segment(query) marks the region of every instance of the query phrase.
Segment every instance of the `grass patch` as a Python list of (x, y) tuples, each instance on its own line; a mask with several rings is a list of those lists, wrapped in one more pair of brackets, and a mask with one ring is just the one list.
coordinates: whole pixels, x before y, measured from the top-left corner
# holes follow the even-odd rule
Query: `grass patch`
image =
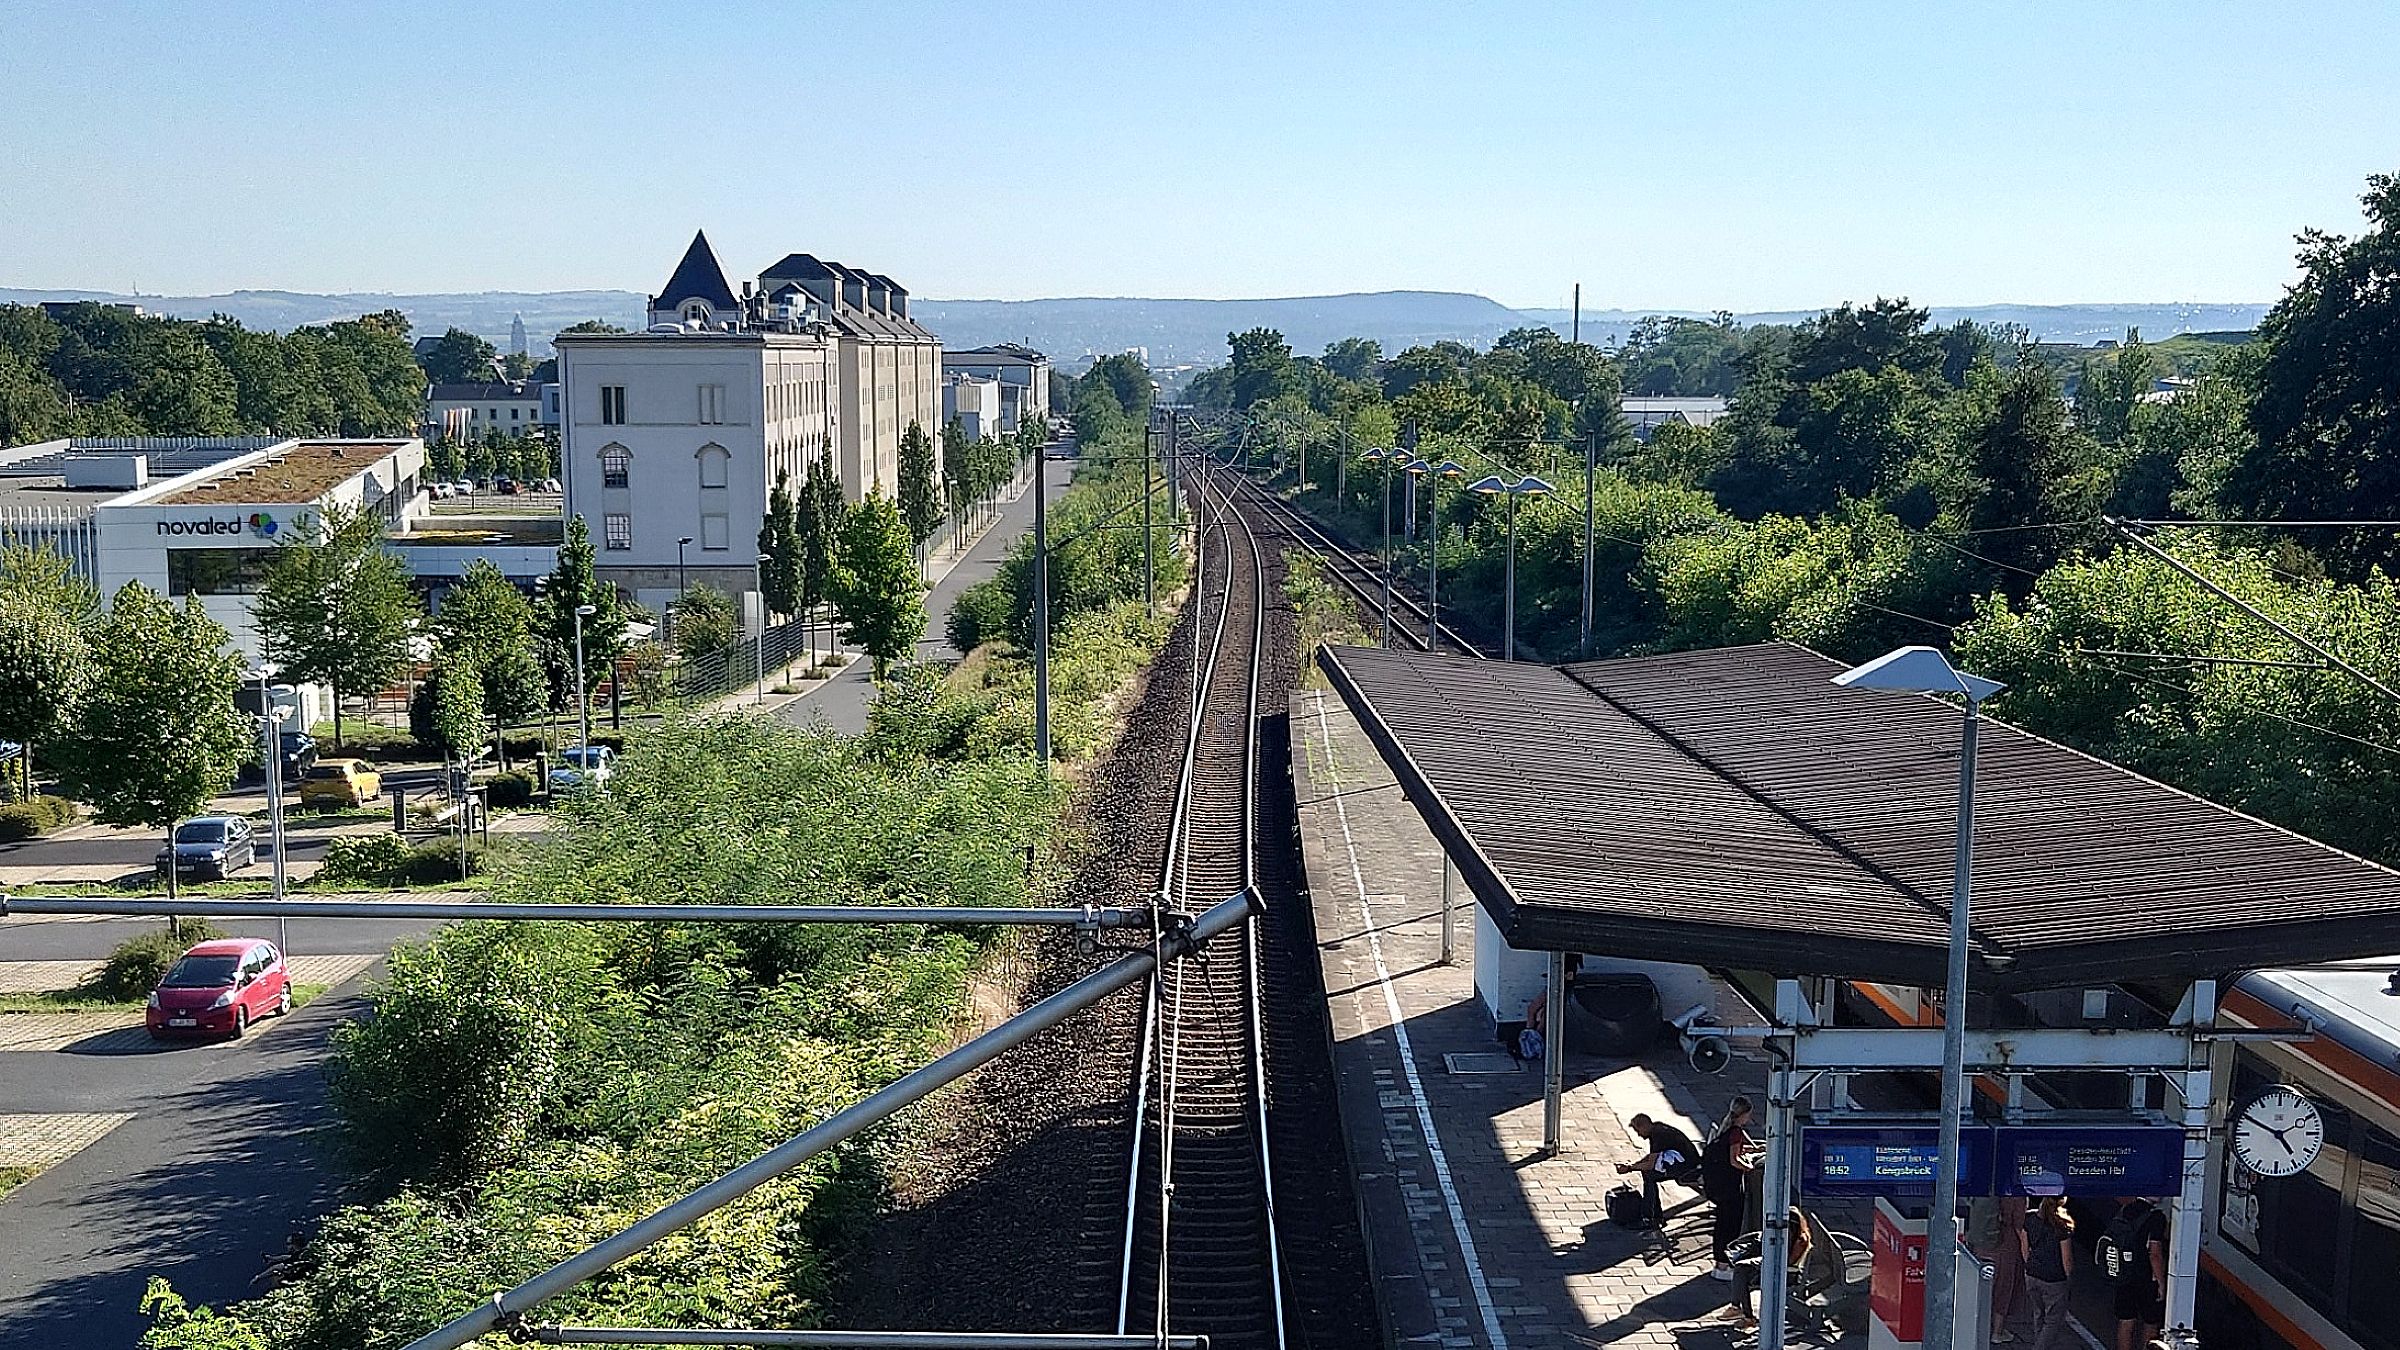
[(36, 1176), (43, 1169), (27, 1166), (0, 1167), (0, 1200), (9, 1194), (18, 1186)]
[(96, 997), (77, 989), (0, 994), (0, 1015), (107, 1012), (137, 1009), (143, 1006), (144, 998), (122, 999)]

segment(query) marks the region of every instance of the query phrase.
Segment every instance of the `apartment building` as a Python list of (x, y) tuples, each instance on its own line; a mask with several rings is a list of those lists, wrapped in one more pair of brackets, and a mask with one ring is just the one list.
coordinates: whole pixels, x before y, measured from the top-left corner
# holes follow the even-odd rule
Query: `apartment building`
[[(662, 290), (650, 299), (648, 331), (628, 334), (563, 333), (557, 338), (565, 511), (584, 520), (596, 550), (595, 573), (655, 610), (671, 602), (686, 585), (709, 585), (737, 598), (749, 623), (760, 621), (756, 540), (777, 475), (799, 480), (828, 448), (844, 463), (843, 339), (812, 302), (737, 295), (703, 234), (698, 235)], [(851, 469), (842, 478), (852, 498), (860, 493)]]

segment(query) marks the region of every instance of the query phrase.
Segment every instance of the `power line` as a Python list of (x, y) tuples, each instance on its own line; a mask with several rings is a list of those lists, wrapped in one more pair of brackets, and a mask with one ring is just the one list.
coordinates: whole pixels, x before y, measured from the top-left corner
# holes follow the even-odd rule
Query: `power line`
[[(2267, 718), (2385, 753), (2400, 756), (2400, 747), (2391, 746), (2263, 708), (2251, 707), (2243, 709), (2247, 714)], [(2163, 689), (2189, 698), (2194, 694), (2190, 688), (2134, 672), (2097, 660), (2094, 664), (2125, 679)]]
[(2123, 518), (2121, 524), (2149, 528), (2196, 527), (2227, 528), (2400, 528), (2400, 520), (2236, 520), (2220, 519), (2158, 520)]

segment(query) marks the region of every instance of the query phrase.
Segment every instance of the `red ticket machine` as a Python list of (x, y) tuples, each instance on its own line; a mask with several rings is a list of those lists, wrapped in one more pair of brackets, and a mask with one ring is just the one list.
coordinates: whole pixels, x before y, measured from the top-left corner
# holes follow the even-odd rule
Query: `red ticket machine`
[(1872, 1245), (1869, 1338), (1869, 1350), (1896, 1350), (1918, 1346), (1923, 1339), (1927, 1221), (1904, 1217), (1887, 1199), (1876, 1198)]

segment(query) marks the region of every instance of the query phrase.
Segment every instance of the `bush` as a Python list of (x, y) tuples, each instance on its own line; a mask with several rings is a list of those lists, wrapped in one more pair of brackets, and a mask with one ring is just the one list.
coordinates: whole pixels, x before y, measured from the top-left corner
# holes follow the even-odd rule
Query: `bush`
[(946, 637), (952, 647), (961, 654), (971, 652), (986, 642), (1007, 636), (1012, 625), (1014, 598), (1008, 586), (1000, 578), (991, 578), (969, 587), (956, 598), (946, 620)]
[(406, 841), (396, 834), (378, 833), (369, 835), (340, 836), (329, 843), (319, 877), (326, 880), (360, 882), (378, 885), (390, 885), (409, 861), (410, 851)]
[(538, 734), (528, 735), (507, 735), (500, 739), (501, 751), (511, 760), (529, 759), (538, 754), (546, 753), (548, 748), (546, 735)]
[(61, 797), (38, 794), (22, 801), (0, 805), (0, 843), (32, 838), (76, 820), (77, 810), (73, 803)]
[(130, 1001), (146, 998), (178, 959), (193, 945), (226, 936), (222, 931), (202, 921), (178, 919), (170, 930), (149, 932), (128, 940), (113, 950), (100, 970), (75, 991), (90, 998), (113, 1001)]
[(466, 866), (464, 876), (460, 869), (460, 848), (455, 838), (435, 838), (409, 849), (395, 876), (395, 883), (416, 884), (433, 884), (461, 880), (484, 871), (484, 848), (479, 842), (470, 839), (466, 846)]
[(530, 772), (513, 771), (493, 776), (484, 783), (488, 805), (495, 808), (527, 806), (535, 799), (537, 786), (535, 778)]

